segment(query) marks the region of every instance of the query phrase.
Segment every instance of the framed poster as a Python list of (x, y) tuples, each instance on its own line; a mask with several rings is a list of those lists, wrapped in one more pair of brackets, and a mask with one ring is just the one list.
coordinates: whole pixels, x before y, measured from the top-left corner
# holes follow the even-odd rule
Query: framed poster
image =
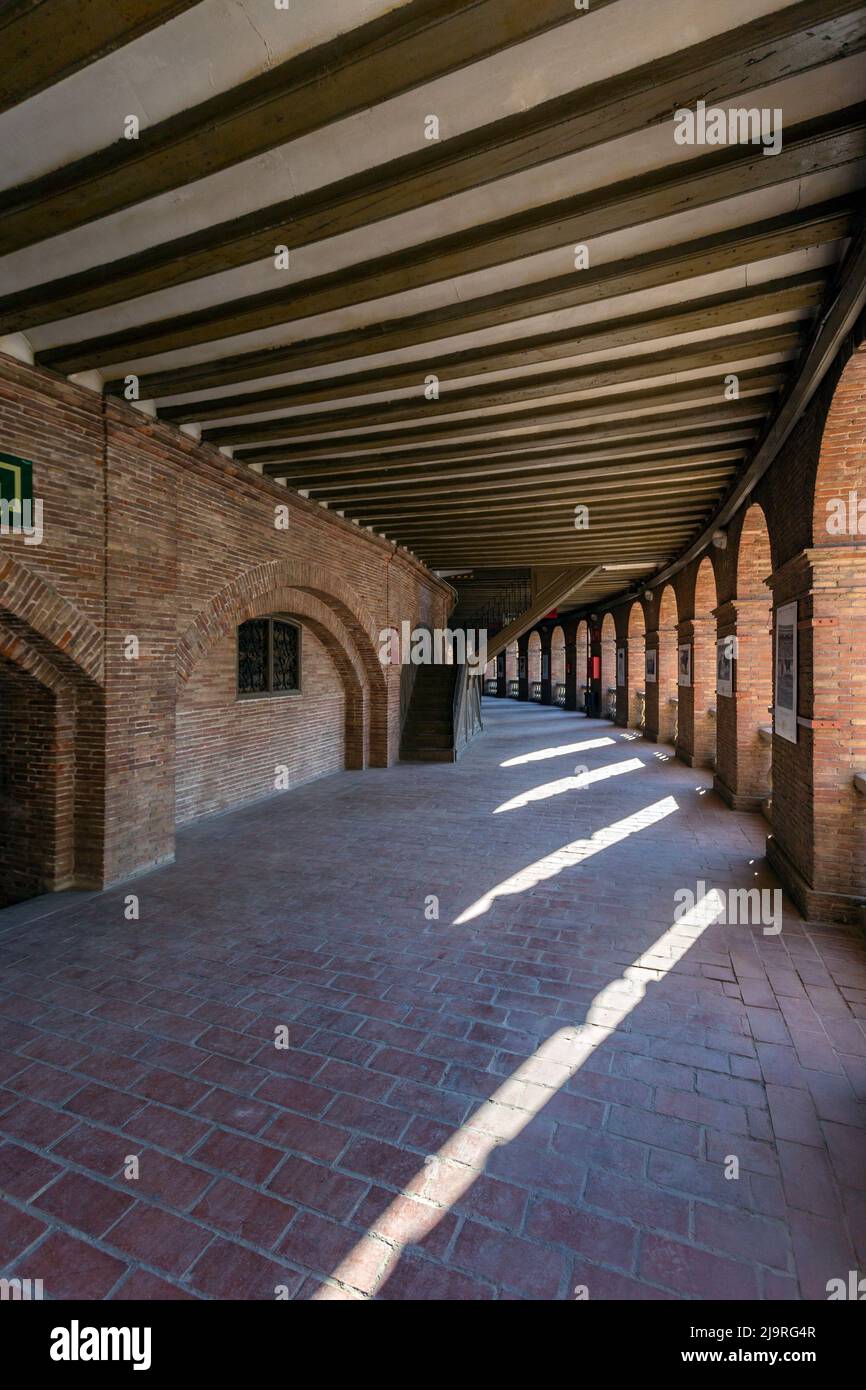
[(691, 685), (691, 644), (687, 643), (678, 645), (678, 674), (677, 681), (678, 685), (687, 687)]
[(654, 648), (646, 648), (645, 655), (645, 680), (649, 683), (656, 683), (657, 679), (657, 650)]
[(542, 653), (541, 660), (541, 680), (544, 681), (549, 678), (549, 657), (547, 653)]
[(625, 674), (625, 660), (626, 654), (624, 646), (617, 649), (616, 662), (616, 679), (618, 687), (624, 687), (626, 683)]
[(716, 662), (716, 690), (719, 695), (729, 696), (733, 695), (733, 665), (732, 642), (729, 637), (717, 639)]
[(797, 627), (798, 605), (796, 601), (777, 607), (775, 614), (775, 680), (774, 733), (793, 743), (797, 743)]

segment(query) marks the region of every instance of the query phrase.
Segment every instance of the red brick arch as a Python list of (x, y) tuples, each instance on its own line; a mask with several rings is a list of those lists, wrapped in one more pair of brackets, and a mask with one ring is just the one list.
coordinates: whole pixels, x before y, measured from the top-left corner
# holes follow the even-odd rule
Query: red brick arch
[[(242, 573), (223, 587), (195, 619), (177, 643), (177, 672), (179, 685), (187, 682), (198, 661), (219, 640), (247, 619), (275, 612), (296, 613), (300, 622), (309, 621), (330, 653), (341, 676), (347, 698), (347, 763), (351, 766), (364, 766), (364, 746), (371, 766), (387, 766), (387, 685), (376, 647), (378, 629), (350, 589), (338, 579), (327, 576), (323, 567), (288, 561), (272, 561)], [(349, 719), (356, 721), (360, 710), (363, 732), (360, 746), (356, 729), (349, 740)]]
[(658, 604), (657, 712), (658, 741), (668, 743), (675, 743), (678, 723), (678, 610), (675, 586), (669, 582), (662, 591)]
[(838, 380), (824, 425), (815, 478), (813, 513), (813, 545), (817, 547), (837, 545), (866, 545), (866, 534), (861, 533), (852, 512), (853, 528), (848, 534), (838, 534), (828, 530), (828, 505), (834, 499), (840, 499), (847, 504), (850, 512), (849, 493), (856, 493), (860, 501), (866, 501), (866, 480), (864, 476), (864, 443), (866, 439), (866, 428), (863, 424), (863, 402), (866, 397), (866, 344), (863, 344), (848, 360)]
[(639, 693), (645, 690), (645, 667), (646, 625), (644, 607), (637, 598), (632, 604), (628, 615), (627, 634), (627, 708), (628, 712), (626, 722), (629, 727), (643, 728), (645, 721), (645, 696)]
[(21, 632), (28, 644), (37, 650), (41, 648), (50, 661), (56, 658), (64, 669), (77, 669), (99, 685), (103, 684), (103, 640), (97, 627), (49, 583), (28, 566), (8, 554), (0, 562), (0, 614), (10, 627)]

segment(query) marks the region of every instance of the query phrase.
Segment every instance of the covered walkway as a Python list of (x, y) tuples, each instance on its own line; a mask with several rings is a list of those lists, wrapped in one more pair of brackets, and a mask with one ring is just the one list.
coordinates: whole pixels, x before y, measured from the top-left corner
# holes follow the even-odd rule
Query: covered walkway
[[(807, 926), (789, 903), (773, 917), (776, 882), (764, 865), (764, 819), (727, 808), (712, 790), (712, 777), (631, 731), (556, 708), (485, 700), (486, 730), (457, 765), (407, 765), (331, 776), (283, 797), (196, 824), (179, 835), (177, 862), (107, 893), (25, 903), (4, 913), (0, 950), (0, 1171), (3, 1272), (51, 1278), (52, 1297), (389, 1298), (827, 1298), (827, 1283), (866, 1262), (866, 949), (856, 927)], [(742, 921), (746, 901), (729, 890), (766, 889), (764, 921)]]

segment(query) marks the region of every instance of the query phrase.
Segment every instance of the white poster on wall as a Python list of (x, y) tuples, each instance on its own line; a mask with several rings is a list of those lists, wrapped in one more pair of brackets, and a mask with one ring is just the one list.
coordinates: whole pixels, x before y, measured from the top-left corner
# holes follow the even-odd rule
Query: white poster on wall
[(624, 687), (626, 682), (625, 679), (625, 657), (626, 655), (624, 646), (617, 649), (616, 664), (616, 679), (618, 687)]
[(775, 680), (774, 733), (793, 743), (797, 743), (797, 628), (798, 606), (796, 601), (777, 608), (775, 614)]
[(716, 688), (717, 694), (725, 696), (733, 696), (733, 645), (730, 637), (725, 637), (717, 640), (716, 663)]
[(687, 643), (678, 645), (678, 653), (677, 682), (680, 687), (687, 687), (691, 685), (691, 645)]

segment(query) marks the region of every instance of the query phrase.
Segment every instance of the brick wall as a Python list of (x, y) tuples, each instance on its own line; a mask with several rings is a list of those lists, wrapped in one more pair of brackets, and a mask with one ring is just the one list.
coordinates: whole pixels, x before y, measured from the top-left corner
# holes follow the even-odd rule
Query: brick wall
[[(273, 785), (275, 763), (288, 766), (290, 786), (345, 766), (386, 765), (398, 757), (400, 730), (400, 670), (378, 663), (378, 633), (403, 623), (445, 626), (454, 593), (404, 552), (241, 467), (162, 422), (42, 371), (3, 357), (0, 361), (0, 449), (32, 460), (35, 495), (44, 500), (44, 544), (25, 547), (23, 536), (0, 537), (0, 624), (9, 635), (11, 661), (41, 685), (63, 682), (69, 704), (70, 794), (61, 815), (74, 881), (90, 885), (116, 881), (173, 857), (176, 805), (182, 821), (248, 801)], [(293, 611), (304, 628), (305, 684), (301, 698), (238, 705), (233, 676), (234, 629), (247, 616)], [(288, 507), (288, 530), (276, 526), (277, 508)]]
[(198, 664), (188, 685), (180, 693), (177, 710), (176, 796), (178, 823), (270, 795), (274, 791), (276, 767), (286, 768), (289, 788), (343, 768), (345, 753), (345, 699), (342, 681), (325, 646), (308, 630), (302, 630), (301, 694), (237, 701), (236, 641), (233, 634), (226, 637)]

